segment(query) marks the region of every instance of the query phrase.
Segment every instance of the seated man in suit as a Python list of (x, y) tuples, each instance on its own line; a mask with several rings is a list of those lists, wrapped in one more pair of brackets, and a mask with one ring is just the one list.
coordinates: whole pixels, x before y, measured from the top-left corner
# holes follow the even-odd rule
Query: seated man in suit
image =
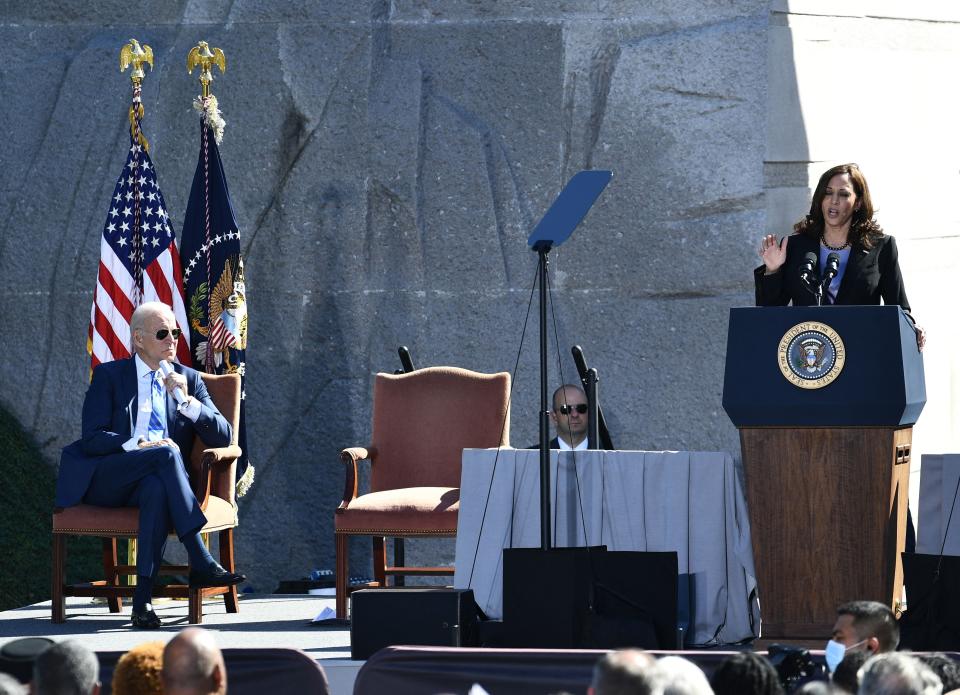
[[(136, 628), (155, 629), (161, 624), (151, 605), (152, 583), (159, 569), (166, 538), (172, 526), (188, 553), (191, 568), (189, 581), (191, 588), (240, 584), (246, 577), (226, 570), (213, 559), (198, 533), (207, 521), (192, 491), (183, 459), (190, 451), (195, 433), (209, 447), (227, 446), (231, 440), (231, 427), (211, 400), (198, 371), (173, 363), (173, 371), (164, 378), (159, 362), (174, 360), (179, 332), (172, 310), (161, 302), (147, 302), (138, 307), (131, 316), (130, 329), (134, 357), (101, 364), (95, 368), (82, 408), (82, 438), (63, 449), (56, 490), (56, 505), (62, 508), (82, 503), (108, 507), (139, 506), (139, 524), (136, 591), (133, 598), (132, 623)], [(175, 394), (184, 401), (178, 409)]]
[(587, 399), (585, 392), (579, 386), (567, 384), (560, 387), (554, 392), (552, 400), (553, 407), (550, 416), (556, 430), (557, 436), (550, 441), (550, 449), (583, 451), (588, 448), (587, 432), (589, 419)]

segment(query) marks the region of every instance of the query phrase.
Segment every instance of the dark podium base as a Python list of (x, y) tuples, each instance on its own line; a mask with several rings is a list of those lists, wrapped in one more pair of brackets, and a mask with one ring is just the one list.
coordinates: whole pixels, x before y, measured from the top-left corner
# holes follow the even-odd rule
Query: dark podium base
[(762, 639), (828, 639), (836, 619), (836, 606), (849, 600), (872, 599), (894, 607), (901, 599), (903, 578), (900, 554), (904, 549), (912, 428), (740, 428), (740, 432), (762, 619)]

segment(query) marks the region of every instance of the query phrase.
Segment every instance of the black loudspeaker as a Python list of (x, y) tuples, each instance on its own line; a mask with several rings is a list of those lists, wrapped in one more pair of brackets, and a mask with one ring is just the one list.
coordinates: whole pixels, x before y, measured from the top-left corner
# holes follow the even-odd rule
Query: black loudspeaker
[(547, 551), (521, 548), (503, 550), (503, 621), (507, 645), (513, 647), (560, 648), (609, 648), (632, 647), (651, 649), (676, 649), (677, 643), (678, 562), (676, 552), (609, 552), (603, 546), (594, 548), (558, 548)]
[(414, 645), (466, 647), (478, 646), (478, 613), (472, 590), (464, 590), (434, 587), (398, 587), (392, 588), (358, 590), (351, 594), (351, 659), (364, 660), (384, 647), (398, 645)]
[(915, 651), (960, 651), (960, 557), (925, 554), (903, 553), (902, 557), (907, 604), (907, 609), (900, 618), (900, 648)]

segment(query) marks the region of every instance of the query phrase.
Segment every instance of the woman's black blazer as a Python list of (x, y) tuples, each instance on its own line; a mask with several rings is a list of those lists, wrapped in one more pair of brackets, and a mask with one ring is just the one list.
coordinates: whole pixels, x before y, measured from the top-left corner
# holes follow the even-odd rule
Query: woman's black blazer
[[(874, 240), (872, 248), (866, 249), (854, 243), (838, 292), (836, 303), (843, 305), (879, 305), (882, 298), (884, 305), (898, 304), (909, 314), (910, 308), (898, 262), (898, 253), (894, 236), (884, 235)], [(754, 270), (756, 306), (783, 306), (791, 303), (797, 307), (815, 304), (814, 296), (803, 285), (799, 275), (799, 266), (808, 252), (814, 252), (819, 258), (819, 240), (800, 234), (794, 234), (789, 237), (786, 260), (778, 272), (770, 275), (765, 275), (765, 265)], [(822, 275), (822, 268), (817, 271)]]

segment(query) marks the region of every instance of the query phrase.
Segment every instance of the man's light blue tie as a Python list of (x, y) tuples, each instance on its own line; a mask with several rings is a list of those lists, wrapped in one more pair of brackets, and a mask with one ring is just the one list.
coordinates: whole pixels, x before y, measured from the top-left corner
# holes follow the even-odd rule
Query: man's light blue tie
[(151, 372), (152, 376), (151, 400), (152, 410), (150, 420), (148, 425), (147, 438), (148, 441), (159, 441), (165, 437), (166, 428), (165, 424), (166, 418), (166, 402), (165, 391), (159, 376), (159, 371)]

